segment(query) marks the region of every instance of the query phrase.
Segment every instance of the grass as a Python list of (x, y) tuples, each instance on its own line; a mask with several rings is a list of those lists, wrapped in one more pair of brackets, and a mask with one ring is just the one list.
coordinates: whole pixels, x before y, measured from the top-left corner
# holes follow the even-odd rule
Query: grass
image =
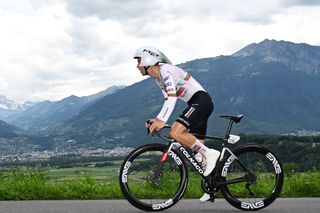
[(46, 173), (49, 180), (55, 182), (64, 182), (78, 177), (84, 174), (88, 174), (94, 178), (94, 179), (99, 180), (109, 181), (113, 179), (117, 176), (119, 168), (119, 167), (114, 166), (110, 167), (102, 167), (96, 168), (92, 167), (92, 168), (88, 167), (84, 167), (64, 168), (59, 169), (55, 168), (49, 169)]
[[(63, 169), (57, 169), (41, 170), (21, 168), (16, 168), (0, 172), (0, 200), (20, 200), (73, 199), (119, 199), (123, 198), (118, 181), (118, 166), (110, 167), (94, 168), (82, 167)], [(285, 177), (284, 185), (282, 190), (281, 197), (320, 197), (320, 172), (294, 173)], [(201, 181), (200, 177), (191, 172), (189, 175), (189, 184), (184, 196), (186, 198), (198, 198), (202, 196)], [(135, 190), (139, 191), (141, 188), (141, 196), (148, 197), (152, 194), (157, 191), (153, 188), (147, 188), (143, 191), (142, 187)], [(165, 194), (159, 191), (159, 196), (164, 198)], [(176, 185), (171, 180), (171, 184)]]
[(286, 176), (285, 181), (284, 187), (283, 187), (281, 195), (283, 197), (320, 197), (320, 171), (316, 172), (300, 173), (295, 173), (289, 176)]
[(35, 200), (42, 199), (40, 200), (55, 199), (113, 199), (122, 198), (117, 181), (114, 179), (109, 182), (96, 180), (88, 173), (79, 174), (77, 177), (71, 178), (62, 182), (60, 181), (51, 180), (45, 171), (37, 171), (29, 169), (12, 169), (1, 173), (0, 178), (0, 200)]

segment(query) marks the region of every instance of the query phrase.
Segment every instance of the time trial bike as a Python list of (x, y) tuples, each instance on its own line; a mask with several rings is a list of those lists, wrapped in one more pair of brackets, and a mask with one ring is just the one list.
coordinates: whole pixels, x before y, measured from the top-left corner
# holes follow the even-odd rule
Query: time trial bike
[[(155, 133), (161, 138), (167, 142), (167, 144), (154, 143), (144, 145), (132, 151), (125, 159), (121, 167), (119, 177), (120, 187), (125, 198), (134, 206), (145, 211), (159, 211), (167, 209), (176, 204), (183, 196), (188, 184), (188, 172), (186, 164), (189, 163), (202, 178), (201, 186), (204, 192), (210, 194), (210, 199), (213, 203), (216, 193), (221, 192), (223, 197), (233, 206), (242, 210), (257, 210), (265, 208), (269, 205), (277, 198), (281, 191), (284, 178), (283, 168), (279, 160), (271, 150), (264, 146), (257, 144), (247, 144), (239, 146), (232, 150), (227, 147), (240, 141), (240, 136), (230, 134), (234, 123), (239, 123), (244, 115), (223, 115), (219, 117), (225, 118), (230, 120), (224, 137), (206, 136), (204, 138), (218, 140), (222, 141), (220, 156), (215, 168), (209, 176), (205, 177), (203, 175), (204, 170), (194, 156), (188, 149), (164, 134), (160, 131)], [(171, 128), (167, 124), (164, 128)]]

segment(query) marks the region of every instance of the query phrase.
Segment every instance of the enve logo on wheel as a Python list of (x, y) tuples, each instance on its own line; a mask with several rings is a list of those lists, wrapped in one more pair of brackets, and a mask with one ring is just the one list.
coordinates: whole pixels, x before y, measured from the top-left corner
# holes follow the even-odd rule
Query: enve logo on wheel
[(249, 203), (243, 202), (241, 203), (241, 207), (245, 209), (258, 209), (264, 206), (264, 202), (263, 201), (259, 201), (255, 203)]
[(171, 199), (167, 200), (166, 202), (158, 204), (153, 204), (152, 206), (153, 210), (157, 210), (168, 207), (169, 206), (172, 204), (173, 204), (173, 200)]
[(276, 174), (280, 174), (281, 173), (281, 169), (280, 165), (274, 156), (269, 152), (266, 156), (273, 164), (276, 172)]
[(127, 183), (127, 177), (128, 169), (130, 168), (131, 162), (129, 161), (127, 161), (124, 167), (122, 177), (122, 181), (123, 183)]

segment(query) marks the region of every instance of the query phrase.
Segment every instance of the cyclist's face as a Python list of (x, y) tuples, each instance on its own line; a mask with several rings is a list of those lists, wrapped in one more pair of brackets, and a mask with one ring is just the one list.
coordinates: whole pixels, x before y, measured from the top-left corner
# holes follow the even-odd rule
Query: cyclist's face
[(147, 75), (145, 68), (146, 67), (140, 66), (141, 60), (141, 58), (137, 58), (137, 67), (142, 75), (145, 76), (143, 75)]

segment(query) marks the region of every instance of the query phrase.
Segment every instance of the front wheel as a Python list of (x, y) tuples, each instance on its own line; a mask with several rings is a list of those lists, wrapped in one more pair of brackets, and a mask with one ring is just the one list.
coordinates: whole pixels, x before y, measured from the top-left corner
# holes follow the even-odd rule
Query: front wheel
[(182, 196), (187, 186), (187, 170), (179, 152), (176, 152), (173, 148), (167, 155), (166, 160), (162, 161), (165, 157), (168, 146), (160, 144), (149, 144), (138, 148), (130, 153), (124, 161), (121, 167), (119, 177), (120, 187), (125, 197), (131, 204), (140, 209), (146, 211), (160, 211), (168, 208), (174, 205)]
[(252, 144), (240, 147), (233, 151), (233, 155), (228, 156), (222, 163), (219, 173), (221, 184), (221, 192), (227, 201), (236, 208), (244, 210), (258, 210), (266, 207), (272, 203), (279, 195), (282, 188), (284, 177), (282, 166), (279, 160), (272, 151), (261, 145)]

